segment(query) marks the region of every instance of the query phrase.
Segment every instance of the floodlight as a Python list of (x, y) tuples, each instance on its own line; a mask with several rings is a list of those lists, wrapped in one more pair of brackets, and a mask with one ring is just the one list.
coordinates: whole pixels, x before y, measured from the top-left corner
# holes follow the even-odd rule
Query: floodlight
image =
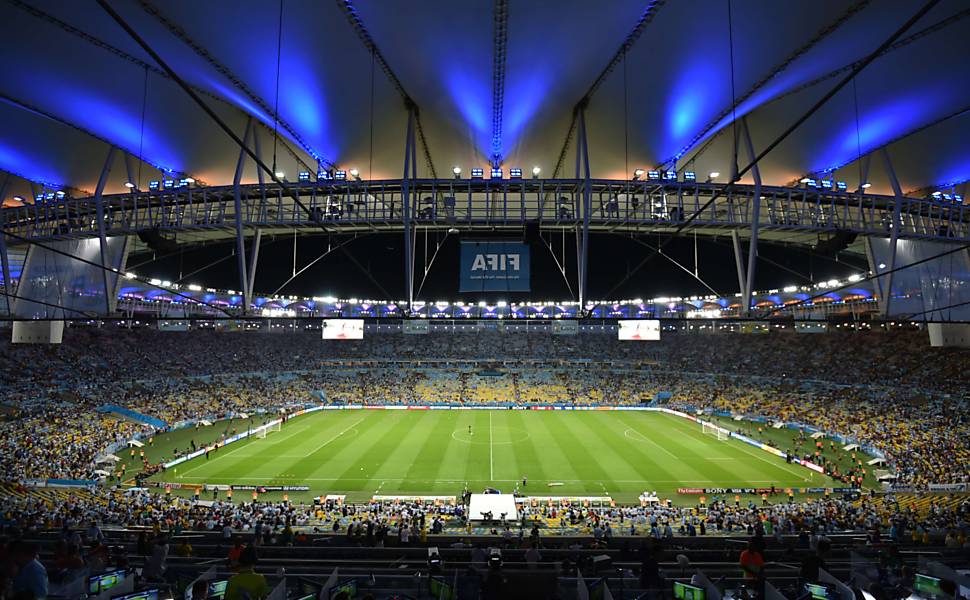
[(687, 182), (692, 182), (696, 181), (696, 173), (692, 171), (686, 171), (683, 173), (684, 177), (684, 181)]
[(165, 179), (163, 182), (163, 187), (166, 189), (171, 189), (175, 186), (175, 181), (172, 179)]
[(179, 180), (179, 187), (188, 187), (190, 183), (190, 182), (189, 178), (183, 178)]
[(131, 189), (135, 188), (136, 187), (134, 183), (129, 181), (126, 181), (124, 184), (125, 187)]
[(38, 202), (42, 202), (44, 199), (44, 194), (37, 194), (35, 197), (35, 201)]
[(510, 173), (509, 171), (510, 178), (517, 179), (521, 179), (522, 175), (522, 169), (520, 168), (510, 168)]
[(960, 203), (964, 202), (963, 201), (963, 196), (961, 195), (956, 195), (956, 193), (953, 197), (955, 202)]
[(813, 181), (811, 178), (807, 177), (802, 177), (804, 178), (800, 179), (800, 183), (807, 184), (812, 181)]
[(824, 189), (831, 189), (833, 188), (833, 184), (832, 180), (826, 179), (822, 179), (820, 183), (821, 183), (821, 188)]
[(55, 194), (55, 198), (59, 199), (63, 199), (65, 196), (65, 192), (61, 191), (57, 191)]
[(52, 200), (56, 197), (55, 196), (54, 192), (47, 192), (45, 195), (45, 199), (48, 200)]
[(541, 169), (539, 166), (535, 166), (532, 168), (532, 172), (533, 178), (538, 178), (539, 175), (541, 171)]
[(633, 174), (633, 179), (635, 180), (639, 180), (641, 176), (642, 177), (644, 173), (644, 169), (640, 168), (636, 169)]
[(360, 180), (359, 174), (359, 170), (355, 168), (352, 168), (349, 172), (350, 175), (356, 180)]
[(846, 182), (842, 181), (837, 181), (836, 184), (836, 189), (839, 191), (845, 191), (847, 190), (847, 186)]
[(670, 181), (676, 181), (677, 177), (677, 174), (675, 170), (667, 170), (664, 174), (664, 179)]
[(952, 201), (952, 197), (950, 194), (946, 193), (945, 192), (942, 196), (945, 201)]
[(481, 179), (483, 178), (483, 174), (484, 172), (482, 168), (472, 168), (471, 171), (471, 177), (474, 179)]
[(860, 186), (861, 189), (867, 189), (871, 187), (873, 185), (867, 181)]
[(345, 170), (336, 170), (335, 173), (334, 178), (337, 180), (346, 180), (346, 176), (347, 174)]
[(493, 167), (490, 172), (490, 178), (495, 179), (503, 179), (503, 174), (502, 169), (498, 167)]
[(938, 199), (940, 198), (942, 194), (940, 191), (936, 191), (931, 194), (934, 198)]
[(152, 190), (158, 190), (160, 185), (158, 180), (151, 180), (149, 183), (149, 189)]
[(301, 182), (309, 182), (310, 178), (310, 173), (307, 171), (302, 171), (298, 172), (298, 181)]
[(14, 196), (12, 199), (17, 202), (21, 202), (22, 203), (24, 202), (24, 198), (20, 196)]
[(660, 178), (660, 172), (656, 170), (651, 170), (647, 173), (649, 181), (650, 180), (659, 180)]
[(807, 178), (806, 177), (807, 181), (805, 181), (807, 187), (816, 188), (818, 187), (818, 184), (816, 180), (811, 178)]
[(276, 178), (281, 179), (283, 179), (285, 176), (285, 172), (280, 171), (276, 171), (274, 174)]
[(459, 166), (454, 166), (452, 170), (453, 173), (455, 177), (455, 179), (459, 179), (461, 175), (462, 171), (461, 167)]
[(714, 179), (720, 176), (720, 172), (714, 171), (709, 173), (709, 177), (710, 179)]
[(189, 184), (192, 184), (196, 182), (197, 181), (193, 178), (191, 177), (187, 177), (183, 180), (185, 181)]

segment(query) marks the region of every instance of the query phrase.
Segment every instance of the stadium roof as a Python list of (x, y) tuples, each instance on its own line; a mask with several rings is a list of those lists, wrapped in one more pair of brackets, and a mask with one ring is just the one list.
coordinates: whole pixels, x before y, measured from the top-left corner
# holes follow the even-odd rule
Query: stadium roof
[[(250, 117), (260, 123), (261, 156), (293, 179), (300, 170), (316, 171), (317, 161), (359, 171), (364, 179), (398, 178), (402, 175), (408, 97), (420, 110), (419, 176), (449, 177), (453, 165), (486, 167), (495, 153), (506, 167), (542, 167), (544, 177), (554, 174), (573, 122), (574, 108), (585, 100), (593, 177), (628, 178), (634, 169), (676, 165), (700, 174), (731, 172), (734, 116), (746, 117), (756, 150), (763, 149), (923, 6), (923, 2), (896, 0), (712, 0), (680, 2), (658, 0), (410, 1), (189, 1), (109, 0), (112, 7), (239, 136)], [(164, 168), (212, 185), (231, 183), (239, 148), (94, 1), (8, 0), (2, 4), (0, 31), (6, 50), (0, 54), (0, 169), (11, 175), (3, 199), (31, 196), (30, 181), (83, 194), (93, 192), (110, 145), (131, 154), (141, 189)], [(886, 146), (905, 192), (922, 193), (969, 180), (970, 86), (970, 8), (963, 0), (942, 0), (899, 37), (898, 41), (764, 159), (760, 168), (766, 184), (789, 184), (808, 174), (832, 170), (854, 190), (860, 183), (860, 158)], [(882, 160), (872, 160), (868, 178), (874, 192), (891, 193)], [(114, 168), (105, 191), (124, 192), (125, 168)], [(571, 177), (572, 147), (559, 173)], [(243, 179), (254, 182), (256, 173), (249, 167)]]

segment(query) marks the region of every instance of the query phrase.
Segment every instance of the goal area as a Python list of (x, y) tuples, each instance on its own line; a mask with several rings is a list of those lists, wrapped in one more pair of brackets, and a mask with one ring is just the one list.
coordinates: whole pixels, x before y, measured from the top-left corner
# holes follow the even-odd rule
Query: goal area
[(729, 439), (729, 432), (711, 423), (703, 422), (702, 425), (702, 430), (705, 435), (710, 435), (721, 441), (725, 441)]
[(257, 431), (256, 436), (259, 439), (264, 439), (269, 433), (279, 431), (281, 430), (281, 421), (276, 421), (275, 423), (271, 423), (261, 428)]

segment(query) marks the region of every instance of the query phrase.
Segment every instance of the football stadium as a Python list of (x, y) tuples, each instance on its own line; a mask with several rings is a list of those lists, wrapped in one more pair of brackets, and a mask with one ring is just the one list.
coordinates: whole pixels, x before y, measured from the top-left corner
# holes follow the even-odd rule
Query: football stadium
[(1, 2), (0, 203), (0, 600), (514, 600), (970, 600), (970, 105), (970, 8), (964, 0), (615, 0), (597, 3), (578, 0), (334, 0), (8, 0)]

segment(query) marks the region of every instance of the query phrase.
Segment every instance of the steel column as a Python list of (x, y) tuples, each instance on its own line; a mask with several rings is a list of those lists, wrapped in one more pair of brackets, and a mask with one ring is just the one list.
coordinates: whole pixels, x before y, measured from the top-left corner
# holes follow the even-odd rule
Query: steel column
[[(2, 274), (4, 286), (4, 290), (6, 294), (11, 294), (15, 293), (11, 284), (9, 264), (9, 258), (5, 241), (5, 234), (0, 230), (0, 266), (2, 266)], [(9, 185), (10, 175), (5, 173), (3, 182), (0, 186), (0, 202), (4, 199)], [(12, 307), (10, 295), (4, 296), (8, 315), (12, 317)], [(0, 224), (0, 228), (5, 227), (5, 221)]]
[(746, 277), (744, 281), (745, 285), (742, 295), (742, 316), (747, 316), (750, 312), (750, 305), (756, 270), (758, 240), (760, 224), (761, 192), (762, 182), (758, 165), (746, 120), (742, 118), (741, 123), (742, 135), (749, 157), (752, 162), (751, 174), (755, 182), (754, 193), (752, 197), (751, 234)]
[(103, 268), (101, 272), (105, 297), (105, 302), (106, 314), (110, 314), (111, 310), (111, 289), (108, 282), (108, 271), (109, 267), (106, 260), (106, 245), (107, 247), (105, 220), (105, 213), (103, 201), (103, 190), (106, 185), (114, 157), (115, 147), (111, 146), (109, 150), (100, 175), (95, 192), (96, 216), (100, 249), (100, 262)]
[(889, 268), (881, 287), (883, 294), (880, 310), (883, 317), (888, 316), (891, 302), (892, 294), (893, 272), (896, 267), (897, 252), (899, 232), (901, 228), (901, 208), (904, 195), (896, 175), (888, 150), (884, 147), (880, 152), (894, 193), (894, 199), (890, 237), (890, 255)]
[(245, 291), (249, 298), (252, 300), (255, 277), (261, 244), (262, 230), (257, 228), (254, 238), (251, 243), (251, 251), (248, 263), (248, 284)]
[(237, 263), (239, 274), (240, 290), (243, 296), (243, 311), (246, 315), (249, 311), (251, 298), (248, 293), (249, 284), (245, 253), (245, 245), (243, 225), (243, 216), (240, 185), (246, 154), (244, 149), (247, 145), (252, 128), (252, 118), (247, 121), (246, 129), (242, 139), (243, 144), (238, 157), (233, 183), (234, 201)]
[(411, 230), (410, 190), (414, 136), (414, 115), (413, 108), (409, 107), (405, 149), (404, 168), (402, 184), (402, 220), (404, 231), (405, 244), (404, 249), (405, 277), (405, 290), (409, 317), (414, 299), (413, 292), (413, 254)]
[[(582, 174), (583, 180), (583, 197), (581, 235), (581, 242), (579, 246), (578, 283), (578, 297), (581, 312), (585, 310), (585, 302), (587, 298), (588, 250), (591, 204), (591, 181), (585, 115), (585, 107), (579, 107), (579, 136), (577, 146), (577, 168), (582, 158), (583, 168)], [(578, 179), (580, 174), (576, 173)]]
[(735, 260), (739, 287), (738, 291), (743, 295), (746, 289), (745, 278), (744, 260), (741, 246), (740, 237), (737, 230), (732, 230), (731, 234), (733, 249)]
[(127, 179), (127, 183), (132, 183), (135, 187), (130, 189), (138, 191), (139, 189), (140, 182), (136, 180), (135, 169), (133, 168), (132, 159), (131, 155), (126, 151), (124, 154), (124, 160), (126, 169)]

